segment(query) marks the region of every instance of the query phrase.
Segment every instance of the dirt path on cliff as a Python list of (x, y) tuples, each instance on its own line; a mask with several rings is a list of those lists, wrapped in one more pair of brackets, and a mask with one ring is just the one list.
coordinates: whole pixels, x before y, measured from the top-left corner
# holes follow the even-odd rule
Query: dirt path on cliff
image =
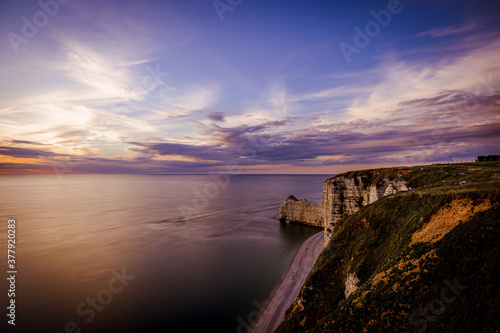
[(320, 232), (307, 239), (298, 251), (285, 276), (272, 296), (270, 301), (251, 331), (253, 333), (270, 333), (274, 331), (283, 319), (285, 312), (295, 300), (302, 285), (324, 247), (324, 232)]

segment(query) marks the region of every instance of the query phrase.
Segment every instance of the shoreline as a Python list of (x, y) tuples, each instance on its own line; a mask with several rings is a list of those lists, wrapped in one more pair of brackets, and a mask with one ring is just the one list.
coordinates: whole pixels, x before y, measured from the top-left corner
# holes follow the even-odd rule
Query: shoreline
[(324, 232), (322, 231), (308, 238), (301, 246), (296, 253), (292, 261), (283, 277), (273, 292), (263, 311), (262, 310), (259, 317), (249, 332), (256, 333), (271, 333), (276, 329), (283, 319), (285, 312), (293, 303), (297, 297), (301, 287), (312, 268), (318, 256), (324, 248)]

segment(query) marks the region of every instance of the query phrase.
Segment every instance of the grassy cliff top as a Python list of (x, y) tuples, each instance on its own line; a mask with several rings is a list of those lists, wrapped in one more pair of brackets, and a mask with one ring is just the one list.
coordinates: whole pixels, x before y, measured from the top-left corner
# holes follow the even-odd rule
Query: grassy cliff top
[(382, 178), (387, 177), (391, 179), (400, 178), (408, 182), (408, 186), (415, 188), (429, 187), (436, 188), (440, 188), (445, 191), (457, 188), (453, 186), (465, 180), (469, 186), (472, 184), (489, 187), (494, 183), (500, 181), (500, 175), (497, 170), (500, 168), (500, 162), (477, 162), (475, 163), (464, 163), (446, 164), (426, 165), (410, 167), (397, 167), (351, 171), (337, 175), (326, 180), (326, 182), (342, 177), (350, 179), (359, 177), (367, 179), (371, 183), (375, 183)]
[[(500, 328), (500, 283), (496, 272), (500, 269), (500, 163), (496, 162), (472, 163), (357, 171), (343, 175), (349, 177), (405, 171), (401, 176), (415, 189), (387, 196), (340, 221), (332, 236), (332, 240), (320, 256), (304, 284), (296, 302), (291, 306), (276, 332), (498, 332)], [(346, 298), (346, 280), (348, 275), (358, 288)]]

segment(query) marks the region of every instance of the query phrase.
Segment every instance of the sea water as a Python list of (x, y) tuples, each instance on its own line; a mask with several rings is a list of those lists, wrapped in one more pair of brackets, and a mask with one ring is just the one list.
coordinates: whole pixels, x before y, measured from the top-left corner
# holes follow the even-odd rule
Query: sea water
[[(7, 220), (16, 220), (16, 247), (15, 328), (12, 332), (242, 332), (256, 319), (259, 308), (270, 296), (301, 244), (319, 229), (304, 226), (278, 223), (278, 210), (284, 198), (291, 194), (321, 204), (322, 185), (327, 175), (238, 175), (217, 179), (204, 175), (1, 175), (0, 204), (1, 231), (0, 248), (5, 255), (1, 260), (2, 274), (7, 276)], [(12, 329), (7, 323), (9, 282), (4, 278), (0, 289), (3, 310), (1, 327)]]

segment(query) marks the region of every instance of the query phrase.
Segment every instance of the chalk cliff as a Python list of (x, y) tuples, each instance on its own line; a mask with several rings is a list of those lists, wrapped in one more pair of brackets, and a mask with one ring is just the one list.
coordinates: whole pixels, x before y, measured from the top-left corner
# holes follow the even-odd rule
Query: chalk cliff
[(411, 170), (402, 168), (400, 169), (380, 169), (350, 172), (333, 177), (326, 180), (323, 186), (323, 192), (322, 205), (311, 204), (306, 200), (299, 200), (292, 195), (285, 199), (280, 209), (280, 220), (284, 220), (288, 219), (292, 222), (297, 222), (317, 226), (323, 226), (325, 229), (325, 243), (328, 243), (337, 223), (345, 216), (351, 215), (356, 212), (362, 207), (372, 203), (384, 196), (395, 194), (400, 191), (407, 191), (406, 181), (403, 176)]
[(328, 243), (337, 223), (344, 217), (352, 214), (356, 212), (362, 207), (370, 204), (385, 196), (395, 194), (400, 191), (407, 191), (406, 182), (402, 176), (410, 171), (407, 169), (395, 170), (397, 171), (377, 170), (372, 170), (351, 172), (327, 179), (323, 186), (323, 201), (322, 205), (325, 231), (325, 243)]
[(322, 207), (315, 203), (311, 204), (305, 199), (299, 201), (294, 195), (290, 195), (287, 199), (283, 200), (283, 203), (279, 210), (280, 216), (280, 220), (283, 221), (288, 220), (293, 223), (300, 223), (320, 227), (324, 227), (323, 211)]
[(410, 171), (400, 168), (351, 172), (328, 179), (324, 184), (322, 208), (330, 239), (304, 282), (294, 303), (290, 306), (275, 333), (372, 332), (500, 332), (500, 281), (497, 271), (500, 258), (500, 162), (487, 162), (412, 167)]

